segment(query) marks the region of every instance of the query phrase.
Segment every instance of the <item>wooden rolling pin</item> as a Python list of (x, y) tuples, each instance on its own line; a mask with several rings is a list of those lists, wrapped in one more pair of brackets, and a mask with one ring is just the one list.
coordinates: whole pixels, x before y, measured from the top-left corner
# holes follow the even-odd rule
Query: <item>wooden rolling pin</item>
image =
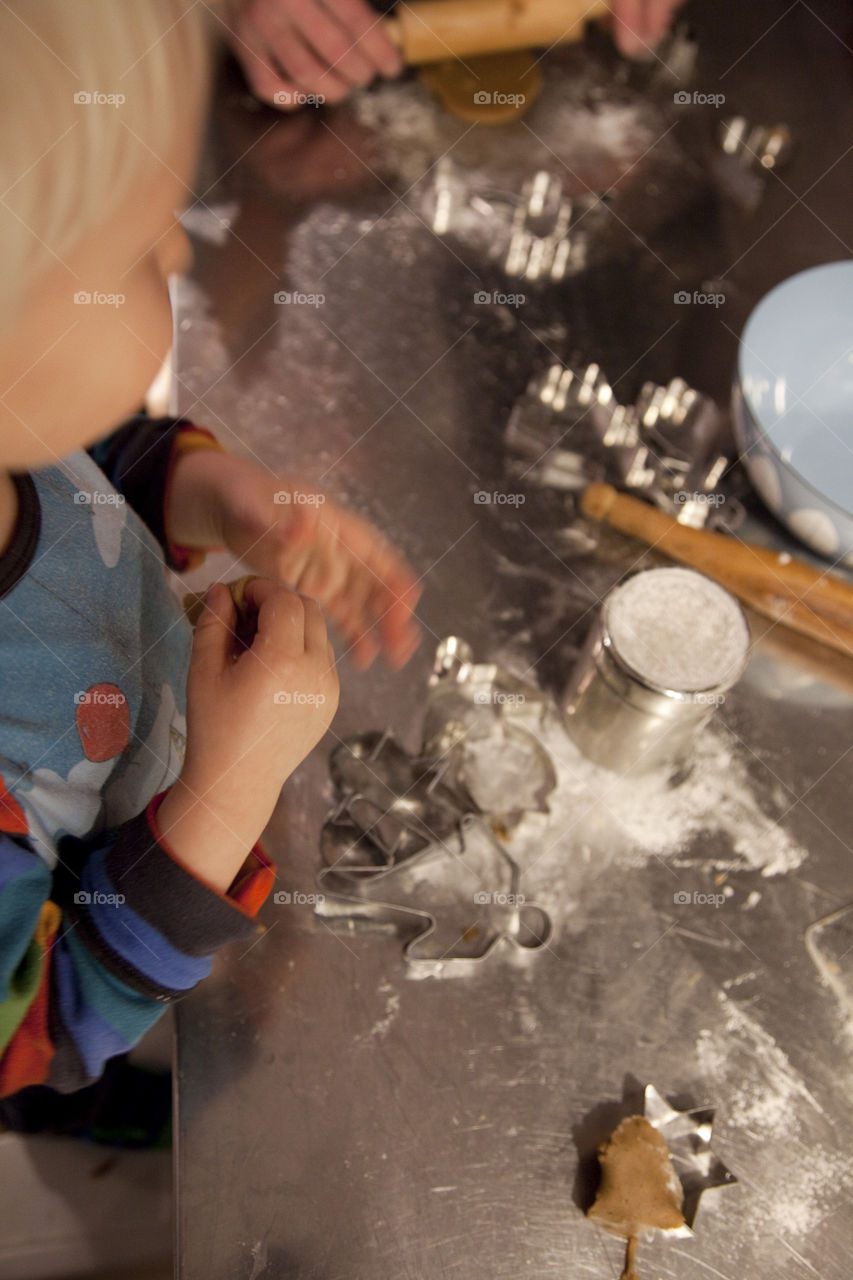
[(446, 59), (564, 43), (581, 38), (586, 20), (609, 14), (610, 6), (603, 0), (414, 0), (411, 4), (401, 3), (394, 12), (383, 20), (384, 30), (401, 51), (406, 62), (413, 65)]
[(756, 612), (853, 658), (853, 588), (841, 579), (798, 560), (727, 535), (688, 527), (644, 502), (621, 493), (607, 484), (588, 485), (580, 501), (584, 515), (630, 534), (663, 553), (712, 577)]

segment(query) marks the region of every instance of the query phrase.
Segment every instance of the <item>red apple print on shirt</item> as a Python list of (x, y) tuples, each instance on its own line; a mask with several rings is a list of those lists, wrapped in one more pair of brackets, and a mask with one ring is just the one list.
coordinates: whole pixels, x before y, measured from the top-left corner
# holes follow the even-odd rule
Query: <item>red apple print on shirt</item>
[(0, 780), (0, 830), (13, 834), (26, 834), (28, 830), (27, 819), (18, 801), (8, 792), (1, 777)]
[(127, 746), (130, 734), (128, 701), (121, 690), (112, 683), (100, 683), (92, 686), (83, 693), (77, 694), (76, 722), (84, 753), (87, 759), (94, 762), (103, 762), (119, 754)]

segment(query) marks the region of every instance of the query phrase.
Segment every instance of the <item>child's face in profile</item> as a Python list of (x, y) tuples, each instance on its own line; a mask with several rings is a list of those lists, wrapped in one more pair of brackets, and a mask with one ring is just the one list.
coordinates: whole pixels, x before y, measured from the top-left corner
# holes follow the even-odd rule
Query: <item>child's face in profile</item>
[(167, 165), (154, 158), (120, 208), (90, 232), (72, 253), (54, 263), (30, 290), (11, 328), (0, 336), (0, 469), (15, 471), (52, 464), (74, 450), (94, 442), (139, 408), (170, 347), (172, 322), (167, 276), (186, 269), (190, 259), (189, 243), (174, 213), (186, 203), (195, 160), (195, 136), (185, 138)]

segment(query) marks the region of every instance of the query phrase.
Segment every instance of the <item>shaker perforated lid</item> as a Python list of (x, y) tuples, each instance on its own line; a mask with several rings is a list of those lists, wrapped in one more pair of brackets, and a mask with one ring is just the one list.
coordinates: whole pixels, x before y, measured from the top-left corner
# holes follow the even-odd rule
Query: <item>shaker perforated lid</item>
[(613, 657), (634, 676), (653, 689), (689, 694), (728, 688), (740, 677), (747, 659), (750, 636), (744, 613), (735, 598), (713, 580), (693, 570), (672, 567), (639, 572), (613, 591), (605, 602), (603, 620)]

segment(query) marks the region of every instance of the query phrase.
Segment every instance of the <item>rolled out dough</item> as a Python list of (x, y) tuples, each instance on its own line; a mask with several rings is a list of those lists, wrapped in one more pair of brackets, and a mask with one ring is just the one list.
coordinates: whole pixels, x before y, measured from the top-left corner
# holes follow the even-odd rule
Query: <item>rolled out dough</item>
[(467, 122), (498, 125), (521, 118), (530, 108), (541, 90), (544, 80), (541, 68), (531, 51), (521, 50), (469, 58), (464, 62), (454, 58), (426, 65), (419, 70), (420, 78), (452, 114)]

